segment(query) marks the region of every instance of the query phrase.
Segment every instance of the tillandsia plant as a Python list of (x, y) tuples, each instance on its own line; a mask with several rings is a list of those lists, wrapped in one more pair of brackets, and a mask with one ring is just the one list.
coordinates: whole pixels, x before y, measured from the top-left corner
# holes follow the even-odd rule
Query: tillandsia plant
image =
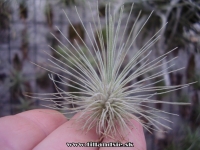
[[(189, 85), (189, 84), (174, 86), (155, 86), (155, 84), (164, 80), (155, 81), (156, 78), (164, 75), (168, 69), (173, 68), (170, 64), (174, 59), (167, 61), (163, 61), (169, 53), (175, 49), (153, 60), (148, 59), (151, 53), (149, 49), (152, 45), (156, 43), (160, 37), (159, 33), (162, 29), (159, 30), (141, 49), (136, 52), (129, 62), (124, 64), (127, 55), (142, 29), (150, 18), (151, 13), (145, 22), (138, 31), (135, 37), (131, 36), (140, 16), (140, 12), (138, 15), (133, 26), (129, 32), (131, 34), (127, 37), (125, 36), (128, 29), (128, 25), (133, 8), (133, 4), (125, 24), (125, 28), (121, 34), (121, 26), (123, 18), (123, 13), (124, 7), (122, 6), (119, 14), (111, 15), (111, 6), (107, 4), (105, 11), (105, 21), (106, 39), (103, 38), (102, 29), (102, 23), (99, 17), (93, 17), (88, 30), (84, 24), (80, 16), (76, 7), (75, 8), (78, 17), (91, 44), (91, 49), (80, 36), (72, 24), (66, 12), (64, 12), (70, 24), (79, 37), (87, 51), (87, 55), (82, 49), (80, 44), (75, 40), (74, 44), (64, 35), (58, 27), (57, 28), (68, 43), (72, 47), (74, 51), (72, 51), (53, 34), (60, 44), (59, 48), (64, 52), (61, 53), (52, 47), (50, 48), (66, 60), (65, 62), (58, 59), (47, 53), (52, 59), (49, 59), (51, 69), (37, 65), (38, 66), (52, 73), (49, 76), (59, 93), (38, 94), (35, 98), (53, 102), (53, 106), (46, 106), (49, 108), (63, 111), (67, 114), (76, 113), (80, 112), (80, 116), (76, 119), (75, 123), (81, 124), (81, 129), (86, 132), (96, 127), (96, 133), (103, 137), (110, 137), (115, 138), (118, 134), (122, 139), (134, 128), (134, 124), (131, 123), (131, 119), (134, 119), (149, 131), (154, 130), (171, 129), (166, 125), (160, 122), (156, 119), (162, 119), (170, 123), (171, 121), (163, 117), (157, 115), (157, 112), (163, 113), (171, 115), (177, 115), (157, 109), (148, 105), (150, 103), (154, 104), (158, 103), (171, 104), (189, 104), (187, 103), (169, 102), (156, 100), (152, 98), (157, 94), (161, 94), (180, 89)], [(153, 74), (137, 82), (136, 78), (149, 72), (157, 70), (162, 67), (163, 63), (169, 67), (163, 70)], [(65, 85), (78, 90), (78, 92), (68, 92), (60, 88), (57, 84)], [(93, 29), (96, 28), (98, 40), (100, 44), (98, 45)], [(56, 103), (56, 99), (63, 99), (62, 103)], [(55, 75), (60, 79), (59, 81), (55, 80), (53, 74)], [(90, 59), (91, 56), (94, 62), (92, 66)], [(170, 71), (168, 73), (177, 71), (181, 69)], [(67, 106), (69, 105), (76, 106), (71, 108)], [(147, 122), (142, 121), (141, 117), (147, 121)], [(96, 18), (98, 22), (94, 22)], [(104, 41), (104, 40), (106, 40), (106, 47)], [(66, 58), (70, 56), (70, 60)]]

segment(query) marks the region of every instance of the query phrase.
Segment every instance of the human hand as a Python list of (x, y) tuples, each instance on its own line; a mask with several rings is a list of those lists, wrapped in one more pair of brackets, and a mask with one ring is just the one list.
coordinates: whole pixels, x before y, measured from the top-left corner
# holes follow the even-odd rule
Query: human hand
[[(37, 150), (64, 150), (69, 149), (85, 150), (89, 149), (94, 150), (106, 150), (112, 148), (103, 147), (97, 148), (99, 147), (67, 147), (66, 142), (76, 142), (85, 143), (93, 141), (98, 141), (99, 137), (96, 133), (94, 128), (87, 133), (85, 133), (78, 129), (73, 123), (73, 119), (74, 119), (80, 114), (76, 114), (72, 119), (68, 121), (63, 115), (53, 110), (43, 109), (35, 109), (37, 110), (32, 110), (17, 114), (12, 116), (2, 117), (0, 120), (0, 149), (5, 150), (32, 150), (30, 149)], [(137, 130), (132, 129), (132, 133), (127, 135), (126, 139), (129, 139), (129, 142), (133, 142), (134, 147), (115, 147), (115, 149), (126, 150), (146, 150), (146, 144), (142, 126), (140, 124), (133, 120), (134, 126), (137, 127)], [(104, 138), (102, 142), (117, 142), (112, 139)]]

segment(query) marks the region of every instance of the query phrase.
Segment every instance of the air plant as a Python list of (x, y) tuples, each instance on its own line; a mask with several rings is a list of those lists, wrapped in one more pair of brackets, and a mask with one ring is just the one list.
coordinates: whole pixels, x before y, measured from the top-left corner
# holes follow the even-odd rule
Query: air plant
[[(160, 110), (148, 105), (149, 104), (156, 104), (160, 103), (165, 104), (189, 104), (185, 103), (161, 101), (152, 98), (156, 95), (162, 94), (183, 88), (188, 86), (190, 84), (171, 86), (156, 86), (156, 84), (164, 80), (155, 81), (156, 78), (161, 77), (168, 71), (168, 73), (177, 71), (183, 68), (167, 71), (174, 66), (170, 64), (174, 59), (163, 61), (169, 53), (176, 49), (176, 48), (163, 55), (158, 57), (153, 60), (148, 59), (151, 53), (148, 49), (160, 39), (159, 33), (162, 29), (158, 30), (153, 37), (146, 42), (141, 49), (137, 51), (126, 65), (122, 67), (122, 65), (130, 51), (134, 42), (149, 19), (152, 13), (150, 15), (134, 37), (131, 36), (133, 32), (141, 13), (139, 13), (134, 24), (129, 32), (130, 33), (128, 37), (125, 36), (127, 31), (129, 22), (133, 7), (133, 4), (125, 24), (125, 28), (122, 33), (120, 32), (123, 18), (123, 14), (124, 6), (121, 7), (119, 15), (112, 15), (110, 5), (107, 5), (105, 10), (106, 45), (104, 43), (104, 39), (101, 31), (102, 25), (99, 16), (93, 16), (93, 21), (89, 24), (91, 28), (87, 30), (75, 6), (75, 9), (86, 34), (91, 43), (92, 47), (90, 48), (83, 40), (74, 27), (65, 11), (64, 12), (68, 21), (88, 51), (88, 56), (84, 53), (76, 39), (75, 40), (74, 45), (57, 26), (57, 29), (75, 51), (73, 51), (63, 43), (53, 34), (52, 34), (58, 41), (60, 45), (58, 46), (63, 53), (61, 53), (52, 47), (52, 50), (65, 59), (65, 61), (60, 60), (47, 53), (51, 58), (49, 60), (51, 69), (34, 64), (50, 72), (49, 77), (53, 82), (58, 92), (58, 93), (37, 94), (36, 98), (47, 101), (50, 101), (54, 104), (46, 107), (53, 109), (65, 111), (66, 114), (76, 113), (80, 112), (80, 116), (74, 122), (81, 125), (81, 129), (86, 132), (94, 128), (96, 129), (96, 133), (103, 137), (110, 137), (115, 138), (118, 134), (123, 139), (127, 133), (131, 132), (131, 129), (137, 130), (132, 123), (131, 119), (135, 120), (149, 131), (155, 130), (161, 132), (163, 128), (170, 129), (167, 125), (158, 121), (157, 119), (171, 122), (171, 121), (157, 114), (162, 113), (169, 115), (177, 115), (172, 113)], [(79, 90), (79, 92), (67, 92), (59, 87), (58, 83)], [(136, 78), (149, 72), (156, 71), (161, 68), (162, 70), (136, 82)], [(98, 39), (100, 42), (100, 46), (98, 46), (93, 27), (94, 27), (97, 32)], [(58, 106), (55, 99), (62, 99), (65, 101)], [(52, 74), (55, 74), (59, 77), (60, 81), (55, 80)], [(95, 63), (92, 65), (89, 60), (91, 56)], [(168, 67), (164, 69), (162, 67), (163, 63)], [(139, 118), (143, 118), (147, 121), (145, 123)], [(72, 108), (67, 107), (71, 105), (77, 106)], [(68, 60), (66, 56), (71, 57)], [(95, 19), (97, 19), (97, 23), (95, 23)], [(72, 77), (77, 80), (72, 80)]]

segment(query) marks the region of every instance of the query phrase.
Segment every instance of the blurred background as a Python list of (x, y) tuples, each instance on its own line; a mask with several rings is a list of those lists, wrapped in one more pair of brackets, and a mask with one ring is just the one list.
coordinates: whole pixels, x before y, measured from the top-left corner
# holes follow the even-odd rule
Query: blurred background
[[(80, 36), (90, 48), (92, 45), (76, 13), (75, 6), (77, 6), (78, 11), (85, 27), (89, 32), (90, 28), (89, 22), (92, 22), (92, 16), (99, 16), (101, 21), (105, 23), (105, 6), (109, 1), (111, 4), (112, 12), (115, 14), (119, 12), (121, 6), (124, 4), (124, 10), (123, 17), (125, 21), (128, 16), (133, 2), (135, 3), (128, 25), (127, 36), (137, 17), (140, 10), (142, 11), (141, 15), (136, 24), (131, 37), (135, 36), (148, 17), (151, 12), (154, 11), (148, 22), (144, 27), (130, 51), (127, 60), (133, 56), (135, 51), (137, 51), (163, 26), (163, 30), (160, 32), (161, 38), (154, 46), (149, 49), (153, 50), (150, 59), (154, 59), (176, 47), (179, 47), (166, 57), (166, 61), (178, 56), (175, 62), (174, 70), (183, 67), (185, 68), (171, 73), (167, 73), (162, 77), (155, 79), (158, 80), (164, 78), (163, 82), (158, 82), (157, 86), (186, 84), (194, 81), (198, 82), (188, 87), (176, 91), (155, 96), (157, 100), (176, 102), (188, 102), (192, 105), (178, 106), (158, 104), (152, 106), (158, 109), (169, 111), (169, 112), (179, 114), (179, 117), (170, 116), (164, 116), (175, 123), (168, 125), (173, 129), (164, 133), (153, 132), (153, 135), (146, 131), (145, 134), (147, 142), (148, 150), (200, 150), (200, 55), (200, 0), (151, 0), (147, 1), (137, 0), (99, 0), (98, 10), (96, 7), (96, 0), (0, 0), (0, 117), (13, 114), (32, 109), (40, 108), (44, 102), (24, 96), (23, 92), (36, 93), (45, 93), (56, 92), (55, 88), (48, 76), (48, 72), (32, 64), (31, 62), (44, 66), (48, 65), (47, 59), (50, 57), (44, 51), (48, 52), (58, 59), (65, 61), (60, 56), (47, 46), (49, 45), (60, 52), (59, 43), (51, 34), (52, 33), (65, 44), (70, 47), (69, 45), (56, 27), (57, 26), (68, 39), (73, 43), (75, 38), (81, 45), (81, 41), (72, 26), (76, 29)], [(143, 79), (156, 72), (150, 72), (137, 78), (137, 82)], [(72, 24), (68, 22), (62, 10), (65, 10)], [(73, 91), (77, 89), (66, 87), (60, 87), (67, 91)], [(105, 35), (105, 25), (98, 29)], [(163, 70), (169, 66), (164, 65), (159, 69)], [(124, 29), (126, 21), (122, 22), (122, 29)], [(88, 3), (90, 4), (92, 10), (91, 12)], [(97, 32), (94, 27), (93, 33)]]

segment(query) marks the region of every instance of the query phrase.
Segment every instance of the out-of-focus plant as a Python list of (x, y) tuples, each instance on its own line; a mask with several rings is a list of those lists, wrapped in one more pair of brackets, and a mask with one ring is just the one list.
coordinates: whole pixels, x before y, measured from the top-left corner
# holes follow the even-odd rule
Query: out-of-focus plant
[(195, 90), (200, 90), (200, 74), (195, 74), (192, 79), (191, 81), (197, 81), (193, 86)]
[(197, 128), (197, 129), (193, 131), (188, 127), (184, 130), (186, 130), (185, 136), (181, 142), (180, 142), (182, 146), (182, 149), (185, 149), (196, 150), (200, 149), (200, 128)]
[(9, 73), (7, 76), (8, 77), (7, 82), (7, 84), (11, 91), (11, 93), (16, 93), (21, 94), (18, 96), (21, 96), (22, 93), (20, 92), (24, 92), (26, 88), (25, 85), (27, 83), (34, 77), (32, 76), (25, 76), (22, 71), (23, 65), (23, 63), (18, 54), (15, 54), (13, 60), (12, 58), (12, 62), (13, 66), (10, 66)]
[(188, 103), (189, 102), (189, 98), (188, 95), (181, 95), (181, 96), (178, 100), (179, 102), (183, 102)]
[(200, 111), (200, 106), (199, 95), (197, 91), (196, 91), (192, 94), (191, 101), (191, 108), (189, 120), (190, 122), (191, 129), (195, 129), (200, 126), (200, 117), (199, 119)]
[(101, 4), (101, 6), (100, 4), (98, 8), (99, 14), (100, 17), (105, 17), (105, 10), (106, 6), (104, 4)]
[[(188, 118), (189, 116), (190, 110), (190, 106), (179, 106), (179, 111), (180, 115), (184, 118)], [(184, 94), (185, 95), (181, 95), (178, 100), (179, 102), (188, 103), (189, 103), (189, 99), (188, 95)]]
[(68, 32), (69, 36), (69, 39), (71, 43), (75, 45), (75, 42), (77, 42), (82, 45), (83, 45), (83, 41), (82, 43), (81, 39), (85, 40), (84, 39), (84, 34), (85, 36), (84, 30), (82, 24), (78, 23), (79, 24), (71, 24), (69, 27), (69, 34)]
[(76, 4), (77, 3), (76, 0), (60, 0), (60, 3), (62, 3), (66, 6), (70, 6)]
[(23, 65), (21, 60), (20, 59), (18, 54), (15, 54), (12, 60), (13, 66), (14, 67), (10, 70), (14, 70), (21, 71), (22, 69), (22, 65)]
[[(200, 1), (195, 0), (191, 1), (185, 0), (169, 0), (165, 1), (139, 1), (135, 2), (135, 9), (133, 13), (133, 17), (136, 13), (135, 12), (142, 10), (141, 18), (145, 18), (147, 13), (148, 15), (151, 11), (155, 11), (154, 12), (149, 22), (149, 26), (147, 26), (145, 32), (152, 32), (156, 29), (159, 28), (168, 22), (167, 26), (165, 26), (162, 35), (164, 39), (163, 43), (164, 42), (166, 46), (164, 49), (171, 49), (175, 47), (175, 46), (182, 47), (187, 46), (188, 42), (193, 42), (185, 36), (185, 32), (190, 31), (188, 30), (195, 32), (195, 33), (199, 33), (199, 31), (195, 28), (194, 24), (199, 23), (200, 17)], [(129, 4), (125, 4), (127, 10), (130, 6)], [(157, 23), (155, 25), (155, 19)]]
[[(155, 81), (155, 82), (158, 81), (160, 81), (156, 83), (155, 86), (159, 87), (164, 86), (166, 86), (164, 81), (160, 78), (156, 78)], [(164, 94), (161, 94), (156, 97), (160, 100), (162, 100), (162, 97), (166, 96), (168, 93), (165, 93), (167, 91), (164, 89), (162, 90), (158, 91), (160, 90), (156, 91), (159, 93), (160, 92)]]
[(20, 0), (19, 3), (19, 15), (20, 19), (24, 20), (28, 18), (28, 12), (27, 1), (25, 0)]
[(186, 78), (188, 83), (193, 80), (196, 73), (195, 70), (196, 72), (195, 68), (196, 68), (195, 58), (195, 54), (191, 54), (189, 57), (186, 69)]
[(11, 104), (12, 108), (15, 109), (15, 113), (19, 113), (23, 111), (31, 110), (31, 109), (35, 108), (34, 105), (34, 100), (30, 99), (31, 98), (19, 97), (18, 100), (19, 100), (19, 104)]
[(176, 137), (176, 141), (171, 141), (171, 145), (170, 143), (164, 150), (199, 150), (200, 148), (200, 128), (198, 128), (195, 130), (193, 132), (189, 126), (187, 126), (183, 128), (181, 132), (185, 134), (179, 136), (181, 137), (177, 138)]
[(46, 71), (44, 73), (40, 73), (40, 75), (38, 75), (37, 79), (36, 77), (36, 83), (42, 88), (46, 88), (50, 86), (51, 85), (49, 81), (48, 73)]
[[(177, 55), (180, 49), (187, 50), (188, 53), (190, 53), (188, 46), (191, 44), (198, 46), (197, 41), (199, 40), (192, 40), (190, 33), (193, 33), (193, 35), (198, 35), (199, 31), (195, 25), (199, 23), (200, 17), (200, 1), (176, 0), (169, 0), (165, 1), (135, 1), (134, 5), (134, 9), (132, 15), (132, 23), (129, 24), (130, 28), (131, 28), (137, 19), (138, 19), (135, 29), (133, 32), (132, 37), (134, 37), (137, 33), (137, 31), (140, 27), (146, 20), (148, 17), (149, 13), (153, 12), (147, 24), (141, 32), (139, 38), (135, 43), (134, 48), (139, 50), (145, 40), (146, 40), (150, 37), (162, 27), (162, 30), (159, 35), (163, 38), (155, 45), (156, 55), (160, 55), (175, 47), (179, 47), (172, 54)], [(170, 78), (169, 74), (165, 72), (163, 76), (165, 80), (164, 80), (166, 85), (170, 85)], [(132, 2), (127, 2), (129, 3), (125, 3), (125, 10), (129, 10)], [(136, 14), (141, 11), (139, 19)], [(162, 68), (167, 68), (167, 66), (163, 65)], [(166, 58), (163, 62), (167, 62)], [(192, 37), (198, 37), (194, 36)]]
[[(21, 70), (17, 70), (13, 68), (11, 68), (10, 71), (5, 80), (5, 89), (8, 89), (10, 93), (11, 103), (11, 107), (13, 115), (14, 114), (24, 111), (29, 110), (34, 108), (34, 106), (35, 100), (30, 97), (27, 97), (25, 96), (28, 92), (30, 96), (32, 92), (32, 87), (30, 83), (32, 80), (36, 80), (36, 81), (42, 88), (46, 88), (46, 87), (49, 83), (48, 81), (49, 79), (46, 72), (44, 74), (40, 72), (38, 72), (35, 74), (30, 75), (26, 74), (24, 74)], [(6, 94), (6, 91), (5, 92)]]
[(22, 72), (14, 69), (13, 68), (10, 72), (9, 76), (8, 77), (8, 81), (9, 83), (7, 84), (10, 90), (11, 94), (14, 99), (18, 99), (16, 98), (23, 96), (24, 91), (25, 92), (29, 92), (27, 91), (31, 92), (31, 88), (29, 83), (30, 79), (34, 78), (30, 76), (25, 76)]
[(47, 23), (49, 26), (50, 27), (52, 27), (53, 23), (53, 17), (54, 17), (53, 13), (53, 9), (51, 4), (47, 2), (45, 8), (45, 13), (44, 11)]
[(9, 2), (4, 0), (0, 0), (0, 30), (4, 30), (9, 28), (9, 25), (11, 17), (11, 8)]
[(27, 30), (27, 28), (24, 28), (21, 32), (22, 37), (21, 38), (21, 47), (20, 47), (23, 57), (23, 59), (27, 59), (28, 57), (29, 42), (29, 36)]

